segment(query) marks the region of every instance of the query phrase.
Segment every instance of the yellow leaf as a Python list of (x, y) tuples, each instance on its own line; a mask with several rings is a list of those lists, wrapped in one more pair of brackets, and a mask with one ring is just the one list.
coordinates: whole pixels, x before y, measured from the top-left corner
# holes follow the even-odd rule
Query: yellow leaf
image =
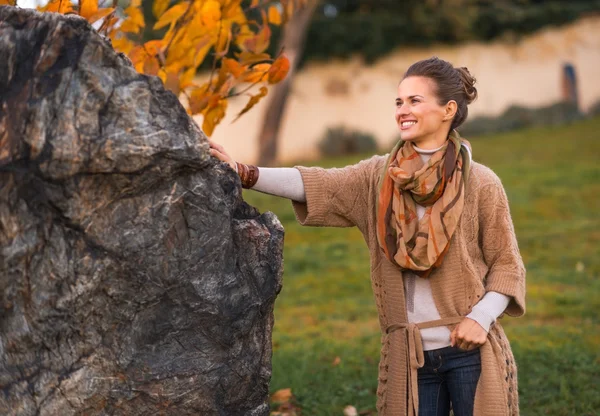
[(250, 83), (256, 83), (264, 81), (268, 79), (268, 72), (271, 67), (271, 64), (265, 63), (263, 64), (258, 64), (253, 66), (250, 72), (243, 76), (242, 81)]
[(286, 55), (283, 54), (275, 60), (268, 71), (268, 79), (269, 83), (273, 84), (277, 83), (281, 81), (285, 78), (288, 73), (290, 68), (290, 64), (289, 60)]
[(143, 14), (141, 10), (136, 7), (130, 6), (124, 11), (128, 17), (119, 28), (123, 32), (135, 33), (139, 33), (140, 29), (145, 28), (145, 22)]
[(170, 3), (170, 0), (154, 0), (152, 7), (153, 14), (155, 18), (159, 19), (167, 9)]
[(135, 43), (130, 40), (125, 36), (120, 36), (119, 38), (115, 39), (111, 39), (112, 45), (114, 49), (125, 54), (129, 56), (131, 52), (135, 45)]
[(228, 51), (232, 34), (230, 29), (230, 25), (225, 22), (222, 23), (220, 27), (218, 38), (215, 47), (216, 52), (222, 56)]
[(80, 4), (79, 13), (82, 17), (89, 21), (89, 20), (98, 10), (98, 5), (96, 0), (80, 0)]
[(216, 26), (219, 22), (221, 18), (221, 7), (220, 3), (216, 0), (207, 0), (204, 4), (202, 8), (200, 13), (202, 17), (202, 21), (207, 28), (211, 28)]
[(216, 125), (218, 125), (225, 115), (227, 104), (228, 103), (226, 99), (220, 99), (215, 106), (210, 106), (205, 110), (203, 124), (202, 128), (204, 132), (207, 136), (211, 136), (213, 132)]
[(189, 6), (189, 2), (182, 2), (172, 7), (163, 14), (156, 23), (153, 27), (154, 30), (159, 29), (177, 21), (184, 15), (187, 10)]
[(179, 86), (180, 90), (183, 90), (188, 87), (192, 85), (193, 85), (193, 80), (196, 74), (196, 67), (192, 66), (186, 70), (180, 78), (179, 82)]
[(269, 23), (276, 25), (280, 25), (281, 23), (281, 15), (277, 6), (273, 5), (269, 7), (268, 12), (268, 19)]
[(269, 55), (265, 53), (260, 54), (256, 54), (249, 52), (242, 52), (238, 54), (236, 54), (236, 55), (242, 65), (252, 64), (263, 61), (270, 60), (270, 55)]
[(91, 24), (107, 16), (115, 10), (114, 8), (103, 8), (98, 10), (95, 14), (91, 16), (88, 20)]
[[(258, 94), (250, 96), (250, 99), (242, 111), (240, 111), (238, 115), (233, 119), (232, 123), (245, 114), (260, 101), (260, 99), (264, 97), (267, 93), (268, 92), (267, 87), (260, 87), (260, 91)], [(289, 389), (286, 390), (290, 390), (290, 396), (292, 395), (292, 391)], [(279, 390), (276, 394), (280, 392), (282, 390)]]

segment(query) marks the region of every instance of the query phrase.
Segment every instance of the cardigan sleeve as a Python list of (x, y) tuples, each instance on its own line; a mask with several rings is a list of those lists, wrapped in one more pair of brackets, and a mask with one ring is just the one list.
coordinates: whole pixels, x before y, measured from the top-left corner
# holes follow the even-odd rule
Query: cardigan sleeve
[(306, 202), (292, 201), (296, 217), (300, 224), (308, 226), (322, 226), (345, 227), (360, 225), (367, 220), (369, 194), (373, 185), (373, 175), (377, 173), (378, 162), (381, 156), (376, 156), (371, 158), (343, 168), (337, 168), (325, 169), (317, 167), (295, 167), (300, 171), (304, 185)]
[(512, 316), (522, 316), (525, 311), (525, 268), (520, 254), (511, 216), (507, 197), (499, 178), (494, 173), (492, 182), (482, 187), (480, 195), (479, 224), (479, 238), (485, 263), (488, 267), (485, 283), (486, 291), (494, 291), (509, 296), (511, 299), (505, 311)]

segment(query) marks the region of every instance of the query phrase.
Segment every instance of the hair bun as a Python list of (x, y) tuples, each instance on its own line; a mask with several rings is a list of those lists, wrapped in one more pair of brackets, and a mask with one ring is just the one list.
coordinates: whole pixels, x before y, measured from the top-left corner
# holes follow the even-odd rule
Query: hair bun
[(470, 74), (469, 70), (465, 67), (458, 67), (460, 68), (455, 68), (458, 72), (460, 76), (462, 82), (465, 95), (467, 100), (467, 104), (472, 103), (476, 99), (478, 95), (477, 90), (474, 85), (476, 83), (476, 79)]

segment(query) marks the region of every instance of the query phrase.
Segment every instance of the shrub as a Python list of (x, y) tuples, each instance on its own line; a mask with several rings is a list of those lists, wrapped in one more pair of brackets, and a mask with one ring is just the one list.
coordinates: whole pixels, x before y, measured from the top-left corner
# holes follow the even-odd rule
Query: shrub
[(323, 156), (338, 156), (371, 152), (377, 152), (377, 142), (372, 134), (354, 130), (350, 130), (343, 126), (339, 126), (332, 128), (328, 128), (324, 136), (319, 142), (319, 147), (320, 151)]
[(564, 125), (585, 117), (578, 109), (576, 104), (567, 102), (560, 102), (548, 106), (534, 109), (515, 105), (510, 107), (500, 116), (496, 118), (484, 116), (474, 118), (459, 129), (460, 134), (466, 137), (490, 134), (495, 133), (509, 131), (532, 126), (555, 125)]

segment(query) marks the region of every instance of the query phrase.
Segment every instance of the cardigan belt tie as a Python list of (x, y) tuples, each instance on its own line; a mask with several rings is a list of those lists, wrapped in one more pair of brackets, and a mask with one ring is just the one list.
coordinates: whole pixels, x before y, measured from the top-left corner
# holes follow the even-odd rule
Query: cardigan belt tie
[(408, 372), (408, 382), (411, 393), (408, 398), (408, 403), (409, 415), (417, 416), (419, 407), (418, 390), (418, 369), (424, 366), (424, 354), (420, 330), (435, 327), (457, 324), (464, 318), (460, 316), (456, 317), (444, 318), (437, 320), (429, 321), (418, 323), (413, 323), (393, 324), (387, 327), (386, 332), (388, 334), (398, 330), (404, 330), (408, 341), (407, 356), (407, 360), (410, 368)]

